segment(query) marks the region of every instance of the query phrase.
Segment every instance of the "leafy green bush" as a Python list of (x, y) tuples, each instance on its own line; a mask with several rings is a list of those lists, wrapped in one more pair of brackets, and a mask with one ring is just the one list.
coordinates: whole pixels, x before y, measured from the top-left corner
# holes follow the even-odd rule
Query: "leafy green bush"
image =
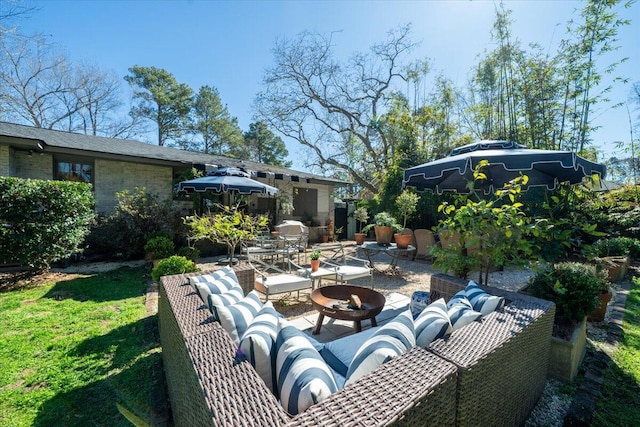
[(195, 262), (195, 261), (199, 259), (200, 255), (200, 251), (198, 248), (189, 246), (184, 246), (179, 248), (176, 254), (180, 256), (184, 256), (186, 258)]
[(24, 267), (36, 270), (46, 270), (52, 262), (64, 259), (79, 251), (80, 245), (89, 231), (89, 225), (95, 216), (93, 208), (95, 201), (90, 185), (83, 183), (24, 179), (12, 177), (0, 177), (0, 253), (0, 263), (18, 263)]
[[(124, 191), (116, 193), (118, 204), (111, 215), (105, 219), (93, 230), (89, 245), (90, 251), (94, 253), (104, 253), (108, 258), (139, 259), (144, 255), (144, 244), (152, 237), (159, 235), (166, 235), (170, 237), (187, 235), (182, 221), (180, 213), (171, 199), (161, 200), (158, 195), (147, 192), (145, 188), (136, 188), (134, 192)], [(111, 235), (111, 241), (109, 241), (109, 235), (113, 230), (117, 231)]]
[(580, 321), (600, 304), (597, 296), (602, 290), (608, 288), (608, 280), (605, 272), (597, 270), (595, 266), (576, 262), (564, 262), (550, 265), (545, 269), (537, 273), (531, 280), (529, 284), (529, 290), (533, 296), (552, 301), (556, 304), (556, 323), (567, 323)]
[(362, 230), (363, 233), (367, 233), (376, 226), (388, 226), (393, 228), (394, 230), (399, 232), (403, 230), (403, 228), (392, 215), (387, 212), (380, 212), (375, 214), (374, 218), (373, 223), (366, 225)]
[(152, 270), (151, 275), (154, 281), (158, 282), (162, 276), (186, 273), (199, 271), (194, 262), (182, 256), (174, 255), (159, 262), (157, 266)]
[(640, 257), (640, 240), (627, 237), (615, 237), (617, 238), (602, 239), (595, 242), (591, 247), (591, 251), (593, 255), (598, 257), (617, 256), (631, 256), (632, 258), (636, 258)]
[(152, 237), (148, 240), (144, 247), (145, 253), (149, 255), (153, 259), (162, 259), (167, 258), (174, 254), (174, 246), (173, 242), (170, 237), (162, 235), (157, 235), (159, 236)]

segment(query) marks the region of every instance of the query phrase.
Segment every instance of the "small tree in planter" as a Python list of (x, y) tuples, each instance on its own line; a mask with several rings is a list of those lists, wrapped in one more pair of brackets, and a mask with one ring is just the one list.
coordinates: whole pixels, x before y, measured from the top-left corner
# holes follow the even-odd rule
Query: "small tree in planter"
[[(416, 211), (417, 204), (419, 200), (419, 196), (406, 189), (396, 198), (396, 206), (402, 215), (403, 219), (403, 228), (406, 228), (407, 219), (411, 217)], [(398, 248), (407, 248), (411, 240), (411, 235), (395, 234), (394, 238), (397, 244)]]
[[(521, 192), (521, 186), (528, 182), (528, 178), (524, 175), (515, 179), (497, 191), (490, 197), (474, 201), (467, 195), (457, 195), (454, 204), (444, 202), (438, 207), (438, 211), (444, 214), (445, 218), (441, 220), (437, 228), (442, 242), (447, 241), (442, 247), (433, 246), (431, 253), (435, 258), (434, 266), (441, 268), (446, 272), (451, 270), (459, 277), (467, 278), (470, 271), (479, 270), (479, 283), (487, 284), (489, 269), (503, 266), (510, 262), (522, 262), (531, 252), (531, 247), (525, 237), (530, 231), (529, 220), (521, 209), (523, 205), (516, 201)], [(474, 180), (487, 179), (481, 169), (488, 165), (488, 161), (481, 161), (474, 171)]]
[(359, 224), (359, 232), (355, 234), (356, 243), (359, 245), (362, 245), (364, 241), (365, 235), (363, 232), (363, 223), (366, 223), (369, 217), (367, 209), (363, 206), (357, 208), (354, 212), (354, 217)]
[(189, 235), (190, 239), (197, 240), (207, 239), (213, 242), (226, 244), (228, 248), (229, 261), (229, 265), (233, 265), (233, 256), (238, 245), (245, 240), (251, 240), (255, 238), (257, 233), (267, 229), (268, 219), (266, 216), (254, 216), (248, 215), (239, 210), (237, 205), (231, 207), (227, 206), (218, 205), (219, 212), (206, 214), (201, 216), (196, 215), (184, 218), (184, 222), (190, 228)]

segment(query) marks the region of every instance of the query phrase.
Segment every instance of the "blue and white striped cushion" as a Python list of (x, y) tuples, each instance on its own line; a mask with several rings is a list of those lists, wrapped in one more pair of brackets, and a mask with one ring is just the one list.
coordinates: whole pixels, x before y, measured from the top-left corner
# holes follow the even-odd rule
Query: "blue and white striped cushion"
[(238, 345), (241, 337), (246, 331), (254, 318), (263, 307), (263, 305), (257, 292), (252, 290), (241, 302), (228, 306), (220, 306), (214, 307), (217, 311), (217, 315), (221, 325), (229, 334), (236, 345)]
[(223, 293), (229, 290), (231, 287), (239, 285), (239, 281), (233, 269), (228, 266), (226, 266), (221, 269), (209, 274), (194, 276), (189, 276), (189, 281), (192, 286), (196, 287), (196, 283), (205, 283), (210, 289), (211, 293)]
[(471, 280), (465, 289), (465, 293), (467, 298), (473, 307), (474, 310), (480, 312), (484, 315), (486, 315), (494, 311), (503, 307), (506, 300), (502, 297), (491, 295), (483, 291), (475, 282)]
[(276, 369), (277, 385), (282, 406), (289, 414), (294, 415), (325, 399), (338, 390), (333, 374), (319, 353), (301, 331), (287, 323), (284, 319), (280, 319), (275, 347), (276, 355)]
[(263, 307), (253, 320), (240, 340), (239, 349), (265, 383), (274, 393), (277, 397), (277, 390), (275, 372), (275, 353), (274, 348), (277, 335), (278, 314), (269, 300)]
[(452, 298), (447, 305), (447, 310), (452, 326), (453, 331), (457, 330), (465, 326), (482, 317), (482, 313), (475, 311), (466, 297), (460, 297), (456, 298)]
[[(209, 310), (210, 310), (215, 321), (219, 321), (217, 307), (222, 306), (229, 306), (238, 303), (245, 297), (241, 286), (237, 286), (224, 293), (219, 294), (202, 292), (206, 295), (206, 300)], [(198, 283), (196, 286), (200, 289), (205, 285)]]
[(449, 317), (446, 304), (444, 298), (439, 299), (430, 304), (422, 311), (414, 322), (415, 326), (416, 344), (421, 347), (425, 347), (437, 338), (441, 338), (451, 333), (453, 329)]
[(348, 370), (345, 385), (349, 384), (368, 374), (392, 358), (403, 353), (416, 345), (414, 323), (411, 311), (408, 309), (383, 326), (364, 343), (357, 352)]

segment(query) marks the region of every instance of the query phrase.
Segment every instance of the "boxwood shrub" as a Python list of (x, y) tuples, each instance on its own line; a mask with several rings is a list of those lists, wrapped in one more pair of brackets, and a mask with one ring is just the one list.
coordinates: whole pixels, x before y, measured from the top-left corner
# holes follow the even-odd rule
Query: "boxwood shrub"
[(68, 258), (79, 250), (80, 245), (89, 231), (89, 226), (95, 215), (94, 209), (95, 199), (89, 184), (73, 182), (26, 179), (11, 177), (0, 177), (0, 264), (20, 264), (22, 267), (39, 271), (48, 269), (51, 263)]

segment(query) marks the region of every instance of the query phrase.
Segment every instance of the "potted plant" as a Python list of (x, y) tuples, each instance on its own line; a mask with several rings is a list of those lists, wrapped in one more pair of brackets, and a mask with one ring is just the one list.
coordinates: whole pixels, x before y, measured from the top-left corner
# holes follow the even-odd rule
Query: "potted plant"
[(556, 306), (549, 371), (551, 376), (566, 382), (572, 382), (577, 373), (586, 349), (586, 320), (587, 314), (594, 310), (599, 304), (597, 296), (608, 283), (605, 273), (596, 269), (593, 265), (574, 262), (564, 262), (550, 265), (536, 274), (529, 283), (528, 290), (531, 295), (554, 302)]
[(630, 256), (640, 253), (640, 242), (636, 239), (625, 237), (616, 237), (618, 238), (602, 239), (598, 240), (591, 246), (590, 253), (597, 265), (606, 270), (611, 281), (614, 282), (622, 280), (628, 271)]
[(374, 217), (374, 222), (364, 227), (362, 232), (368, 232), (372, 227), (375, 231), (377, 245), (390, 245), (394, 232), (403, 230), (403, 228), (391, 214), (385, 211), (377, 213)]
[(357, 208), (354, 212), (354, 217), (359, 224), (359, 232), (355, 234), (356, 245), (362, 245), (364, 242), (366, 234), (363, 231), (363, 223), (366, 223), (369, 217), (368, 211), (367, 211), (366, 207), (362, 206)]
[(149, 238), (144, 247), (145, 254), (147, 259), (153, 262), (153, 267), (155, 268), (160, 260), (170, 257), (174, 254), (174, 244), (171, 238), (165, 235), (156, 235), (156, 236)]
[(315, 249), (311, 252), (310, 257), (311, 270), (314, 271), (318, 271), (320, 263), (321, 250)]
[[(396, 206), (402, 215), (403, 219), (403, 229), (406, 228), (407, 219), (411, 217), (416, 211), (417, 204), (419, 200), (419, 196), (417, 194), (413, 193), (406, 188), (396, 199)], [(412, 234), (403, 234), (395, 233), (394, 238), (398, 248), (405, 249), (411, 244)]]

